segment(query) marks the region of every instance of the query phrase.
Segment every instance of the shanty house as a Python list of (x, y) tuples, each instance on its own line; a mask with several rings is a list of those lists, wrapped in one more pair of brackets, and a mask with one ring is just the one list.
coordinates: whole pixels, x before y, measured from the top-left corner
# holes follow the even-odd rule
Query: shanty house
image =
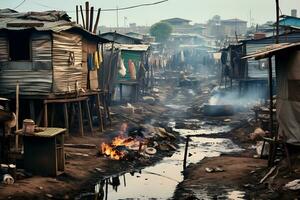
[(148, 59), (149, 45), (141, 45), (119, 44), (115, 44), (115, 48), (120, 51), (119, 71), (116, 82), (117, 86), (120, 91), (120, 99), (122, 102), (122, 98), (126, 99), (130, 98), (130, 100), (137, 100), (140, 90), (144, 89), (145, 85), (145, 80), (146, 72), (150, 72), (146, 65)]
[(15, 93), (17, 80), (20, 85), (20, 95), (39, 96), (46, 96), (52, 94), (59, 94), (71, 92), (76, 89), (90, 90), (94, 90), (98, 88), (97, 65), (91, 57), (97, 60), (94, 55), (98, 50), (98, 44), (107, 41), (94, 34), (85, 30), (80, 26), (71, 21), (68, 15), (64, 12), (59, 11), (37, 12), (19, 13), (12, 10), (6, 9), (0, 11), (0, 95), (9, 95)]
[[(256, 52), (247, 56), (246, 58), (264, 59), (269, 58), (276, 57), (277, 62), (276, 69), (277, 88), (276, 111), (279, 128), (278, 133), (284, 141), (290, 144), (295, 145), (300, 145), (300, 125), (299, 121), (300, 115), (300, 72), (299, 68), (300, 58), (300, 45), (299, 41), (294, 43), (290, 43), (278, 44), (270, 46), (263, 48)], [(276, 131), (274, 135), (277, 135)]]

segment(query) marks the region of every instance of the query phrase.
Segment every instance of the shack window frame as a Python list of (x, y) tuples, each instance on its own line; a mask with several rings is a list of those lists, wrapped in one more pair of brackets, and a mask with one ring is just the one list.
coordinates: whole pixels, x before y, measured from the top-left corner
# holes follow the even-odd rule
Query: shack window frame
[[(9, 30), (7, 40), (8, 38), (8, 53), (9, 61), (14, 62), (22, 62), (26, 61), (27, 62), (31, 62), (32, 60), (32, 35), (30, 31), (10, 31)], [(27, 53), (26, 53), (27, 55), (23, 57), (19, 58), (16, 57), (12, 58), (12, 46), (13, 46), (11, 42), (14, 41), (14, 43), (17, 43), (16, 40), (19, 41), (26, 42), (26, 47), (19, 48), (21, 46), (14, 44), (14, 51), (21, 51), (26, 49)], [(15, 37), (18, 35), (23, 35), (23, 37)], [(24, 36), (25, 34), (25, 38)], [(18, 48), (15, 48), (16, 47)]]

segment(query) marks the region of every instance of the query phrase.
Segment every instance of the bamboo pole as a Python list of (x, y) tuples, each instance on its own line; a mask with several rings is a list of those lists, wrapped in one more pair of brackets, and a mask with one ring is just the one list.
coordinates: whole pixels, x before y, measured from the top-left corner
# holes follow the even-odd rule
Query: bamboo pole
[(82, 19), (82, 23), (84, 30), (85, 28), (85, 21), (84, 17), (83, 10), (82, 6), (80, 4), (80, 10)]
[(101, 9), (100, 7), (98, 10), (98, 11), (96, 19), (94, 26), (93, 33), (97, 34), (96, 33), (97, 29), (100, 17)]
[[(19, 130), (19, 81), (17, 81), (16, 88), (16, 130)], [(15, 142), (15, 148), (17, 151), (19, 144), (19, 137), (16, 133)]]
[(92, 5), (90, 12), (90, 20), (89, 31), (92, 32), (93, 30), (93, 24), (94, 12), (94, 8)]
[(86, 30), (89, 30), (89, 3), (87, 0), (85, 3), (86, 18), (86, 28), (85, 26)]
[(79, 24), (79, 18), (78, 13), (79, 9), (78, 11), (78, 5), (76, 5), (76, 23)]

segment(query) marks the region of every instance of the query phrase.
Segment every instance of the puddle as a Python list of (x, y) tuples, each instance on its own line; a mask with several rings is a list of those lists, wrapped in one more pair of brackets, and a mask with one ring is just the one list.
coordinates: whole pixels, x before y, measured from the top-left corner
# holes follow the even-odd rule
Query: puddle
[(206, 126), (203, 128), (195, 130), (187, 129), (179, 129), (173, 128), (173, 130), (180, 133), (180, 135), (184, 136), (189, 135), (202, 135), (215, 134), (229, 132), (231, 129), (231, 127), (227, 126)]
[(184, 111), (185, 111), (190, 107), (185, 105), (172, 104), (168, 104), (164, 106), (177, 110)]
[[(183, 181), (182, 171), (183, 167), (184, 144), (181, 144), (179, 150), (170, 157), (167, 157), (154, 166), (148, 167), (139, 172), (129, 173), (119, 176), (111, 177), (108, 179), (100, 181), (98, 185), (96, 185), (95, 192), (99, 194), (96, 199), (94, 194), (86, 193), (90, 195), (82, 195), (77, 197), (77, 199), (94, 199), (105, 200), (132, 199), (171, 199), (178, 183)], [(229, 139), (217, 138), (208, 138), (203, 137), (199, 138), (192, 138), (189, 148), (190, 155), (188, 158), (188, 163), (196, 163), (206, 157), (216, 157), (223, 153), (228, 153), (237, 152), (242, 150)]]

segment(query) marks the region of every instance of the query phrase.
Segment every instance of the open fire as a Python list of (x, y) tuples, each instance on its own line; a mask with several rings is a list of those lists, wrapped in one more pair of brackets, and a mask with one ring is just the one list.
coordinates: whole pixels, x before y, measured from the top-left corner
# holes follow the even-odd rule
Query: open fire
[(123, 123), (119, 132), (119, 135), (112, 139), (111, 143), (110, 144), (102, 142), (101, 146), (101, 150), (102, 154), (107, 156), (114, 160), (116, 160), (125, 159), (126, 155), (131, 151), (140, 151), (142, 148), (144, 141), (144, 139), (127, 136), (127, 132), (128, 126), (126, 123)]

